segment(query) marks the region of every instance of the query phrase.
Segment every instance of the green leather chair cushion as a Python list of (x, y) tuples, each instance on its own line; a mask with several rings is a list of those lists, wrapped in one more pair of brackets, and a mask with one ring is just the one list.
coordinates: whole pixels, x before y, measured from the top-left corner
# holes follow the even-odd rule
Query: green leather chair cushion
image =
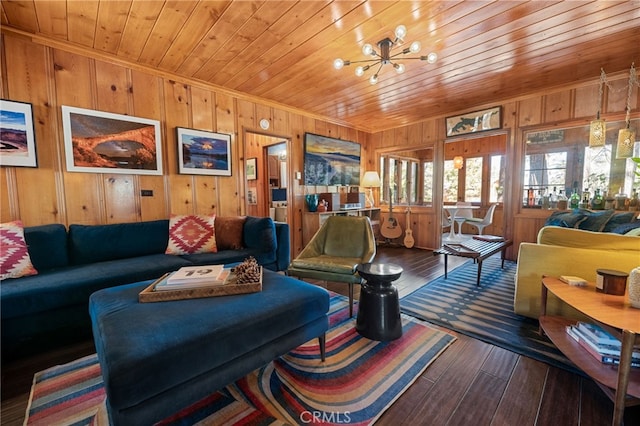
[(327, 272), (347, 274), (355, 274), (357, 265), (361, 262), (361, 258), (347, 257), (340, 257), (325, 255), (319, 255), (321, 256), (293, 260), (291, 266), (297, 269), (310, 269)]

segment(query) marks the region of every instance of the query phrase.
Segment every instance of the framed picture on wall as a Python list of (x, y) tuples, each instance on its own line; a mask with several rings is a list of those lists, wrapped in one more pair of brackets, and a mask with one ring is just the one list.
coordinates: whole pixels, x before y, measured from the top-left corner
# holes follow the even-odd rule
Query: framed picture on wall
[(179, 173), (184, 174), (231, 176), (231, 135), (177, 127), (178, 154), (179, 164)]
[(304, 136), (304, 185), (320, 185), (331, 186), (335, 185), (358, 186), (360, 178), (361, 147), (358, 143), (314, 134), (306, 132)]
[(501, 128), (501, 107), (499, 106), (488, 109), (467, 113), (446, 118), (446, 133), (447, 137), (479, 132)]
[(253, 187), (247, 189), (247, 201), (249, 205), (257, 205), (257, 189)]
[(26, 103), (8, 100), (0, 100), (0, 165), (7, 166), (37, 167), (37, 159), (35, 143), (35, 136), (32, 106), (30, 103)]
[(68, 172), (114, 173), (129, 174), (162, 175), (162, 160), (160, 122), (156, 120), (66, 106), (62, 106), (62, 114), (66, 163)]
[(255, 158), (250, 158), (246, 160), (246, 179), (249, 180), (256, 180), (257, 178), (257, 159)]

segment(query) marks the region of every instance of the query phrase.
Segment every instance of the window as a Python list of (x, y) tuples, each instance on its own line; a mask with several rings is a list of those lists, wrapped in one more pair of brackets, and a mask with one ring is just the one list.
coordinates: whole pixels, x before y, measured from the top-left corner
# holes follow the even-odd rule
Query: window
[(564, 190), (566, 181), (567, 155), (567, 151), (545, 153), (526, 155), (525, 158), (523, 204), (528, 199), (528, 195), (532, 190), (538, 205), (544, 195), (551, 194), (554, 188)]
[(465, 202), (480, 203), (482, 200), (482, 187), (483, 157), (475, 157), (473, 158), (467, 158), (465, 162), (465, 191), (464, 200)]
[(494, 155), (490, 157), (490, 178), (489, 182), (491, 183), (489, 190), (489, 200), (490, 204), (501, 202), (503, 202), (504, 189), (505, 185), (505, 163), (503, 155)]
[(421, 149), (413, 151), (393, 153), (382, 155), (380, 159), (380, 166), (382, 183), (381, 194), (381, 200), (388, 203), (391, 193), (393, 204), (430, 205), (433, 199), (433, 172), (432, 149)]
[(454, 168), (453, 160), (445, 160), (444, 165), (443, 197), (444, 203), (454, 203), (458, 201), (458, 175), (459, 170)]

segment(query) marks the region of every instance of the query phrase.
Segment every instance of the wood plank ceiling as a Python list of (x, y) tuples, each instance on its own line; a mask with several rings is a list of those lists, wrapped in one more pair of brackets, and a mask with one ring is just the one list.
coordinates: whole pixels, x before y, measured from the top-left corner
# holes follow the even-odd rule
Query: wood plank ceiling
[[(598, 78), (602, 66), (608, 74), (627, 71), (634, 60), (640, 66), (640, 1), (202, 1), (122, 1), (104, 0), (82, 1), (8, 1), (2, 0), (2, 26), (91, 49), (104, 54), (304, 110), (367, 131), (374, 132), (493, 103), (498, 99), (509, 99), (564, 84)], [(434, 50), (439, 58), (435, 65), (422, 61), (404, 61), (406, 72), (398, 75), (389, 64), (382, 68), (378, 85), (367, 82), (372, 69), (362, 78), (354, 74), (354, 64), (337, 71), (331, 66), (335, 58), (362, 60), (361, 48), (366, 42), (374, 45), (386, 37), (393, 38), (394, 28), (401, 23), (409, 30), (405, 44), (392, 50), (396, 52), (415, 40), (422, 42), (422, 55)]]

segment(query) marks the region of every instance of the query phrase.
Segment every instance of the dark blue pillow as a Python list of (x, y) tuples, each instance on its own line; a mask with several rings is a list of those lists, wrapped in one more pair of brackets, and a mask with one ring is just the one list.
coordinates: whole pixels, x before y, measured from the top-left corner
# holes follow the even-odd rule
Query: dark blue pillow
[(623, 224), (627, 224), (633, 221), (635, 216), (638, 212), (627, 212), (623, 213), (617, 213), (611, 216), (605, 225), (603, 232), (611, 232), (618, 226)]
[(607, 222), (611, 217), (614, 213), (614, 210), (592, 211), (581, 209), (581, 211), (586, 215), (586, 219), (579, 223), (578, 226), (579, 229), (597, 232), (601, 232), (604, 228)]
[(579, 223), (586, 218), (584, 213), (576, 209), (572, 211), (554, 211), (547, 219), (544, 226), (557, 226), (571, 228), (576, 228)]
[(640, 228), (640, 220), (637, 220), (633, 222), (626, 223), (619, 225), (610, 231), (610, 232), (618, 234), (625, 234), (630, 231), (637, 228)]

